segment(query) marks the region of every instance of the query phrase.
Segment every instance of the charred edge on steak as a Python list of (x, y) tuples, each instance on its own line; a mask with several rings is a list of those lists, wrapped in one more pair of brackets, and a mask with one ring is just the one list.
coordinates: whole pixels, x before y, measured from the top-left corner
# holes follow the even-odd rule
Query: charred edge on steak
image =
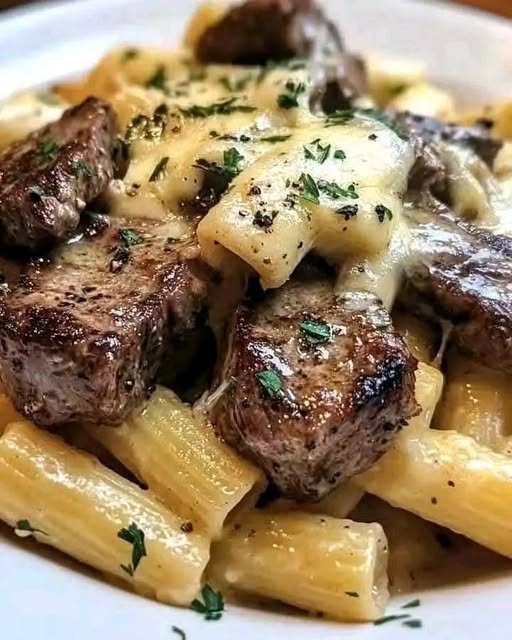
[(403, 297), (404, 303), (413, 311), (428, 315), (432, 312), (451, 321), (454, 325), (451, 335), (462, 349), (490, 367), (512, 373), (512, 255), (512, 239), (488, 232), (456, 218), (450, 211), (440, 205), (435, 206), (430, 202), (427, 207), (406, 211), (412, 239), (411, 253), (406, 269), (410, 289)]
[[(301, 274), (254, 305), (238, 309), (224, 353), (220, 379), (234, 381), (231, 387), (211, 409), (211, 418), (221, 436), (241, 453), (261, 466), (284, 495), (301, 500), (317, 500), (346, 479), (369, 468), (387, 449), (394, 435), (416, 411), (414, 387), (416, 361), (410, 354), (401, 337), (394, 331), (389, 316), (376, 299), (368, 294), (356, 294), (358, 304), (334, 298), (331, 284), (322, 276), (305, 275), (301, 268)], [(318, 321), (331, 327), (329, 340), (309, 342), (300, 330), (306, 320)], [(270, 395), (260, 383), (258, 373), (272, 371), (271, 381), (274, 386)]]
[(36, 131), (23, 140), (15, 142), (0, 153), (0, 226), (3, 244), (33, 249), (68, 236), (79, 224), (80, 214), (88, 204), (103, 191), (114, 174), (113, 156), (117, 145), (115, 114), (109, 105), (95, 98), (89, 98), (82, 103), (66, 111), (59, 120)]
[[(104, 218), (94, 224), (92, 234), (84, 232), (81, 240), (64, 245), (47, 258), (34, 261), (20, 280), (13, 292), (0, 302), (0, 377), (18, 410), (39, 425), (53, 426), (72, 422), (118, 424), (151, 393), (163, 362), (176, 376), (197, 357), (194, 347), (206, 321), (205, 312), (210, 272), (197, 258), (198, 252), (193, 239), (168, 242), (165, 226), (130, 221), (130, 234), (123, 233), (119, 220), (106, 227)], [(128, 255), (120, 269), (111, 269), (114, 256), (123, 246)]]
[(342, 39), (335, 25), (329, 21), (319, 6), (312, 0), (250, 0), (231, 9), (216, 23), (206, 29), (197, 43), (196, 52), (199, 59), (208, 63), (259, 64), (289, 59), (294, 57), (311, 58), (315, 61), (310, 100), (312, 110), (328, 113), (350, 106), (353, 99), (366, 92), (366, 76), (363, 60), (348, 53), (344, 48)]

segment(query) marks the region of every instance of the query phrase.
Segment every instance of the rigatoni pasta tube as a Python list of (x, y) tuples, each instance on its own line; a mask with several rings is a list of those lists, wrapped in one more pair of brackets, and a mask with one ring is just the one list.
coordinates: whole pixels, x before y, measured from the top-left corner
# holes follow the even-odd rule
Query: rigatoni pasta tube
[(212, 548), (212, 561), (209, 569), (214, 580), (236, 589), (275, 599), (309, 611), (321, 611), (336, 619), (351, 621), (371, 620), (381, 615), (388, 601), (387, 578), (387, 540), (380, 524), (365, 524), (295, 511), (276, 513), (252, 510), (226, 530), (226, 536)]
[(512, 458), (496, 453), (476, 442), (473, 438), (451, 431), (441, 431), (430, 429), (414, 434), (408, 434), (406, 429), (397, 439), (391, 449), (368, 471), (351, 479), (357, 486), (380, 497), (394, 506), (402, 508), (429, 520), (447, 527), (505, 556), (512, 557)]
[(168, 507), (192, 521), (193, 525), (213, 536), (220, 534), (226, 516), (254, 487), (253, 499), (263, 489), (264, 481), (261, 472), (244, 460), (216, 437), (211, 426), (198, 414), (194, 414), (189, 406), (184, 404), (172, 391), (159, 386), (144, 410), (134, 412), (121, 427), (90, 427), (87, 431), (96, 438), (135, 475), (149, 486)]
[(128, 581), (138, 590), (168, 603), (187, 605), (199, 591), (202, 572), (209, 558), (209, 540), (197, 533), (185, 533), (181, 528), (183, 520), (167, 510), (150, 492), (143, 490), (103, 466), (92, 456), (71, 447), (59, 438), (24, 422), (9, 425), (0, 440), (0, 519), (23, 531), (33, 529), (36, 540), (57, 548), (89, 565)]

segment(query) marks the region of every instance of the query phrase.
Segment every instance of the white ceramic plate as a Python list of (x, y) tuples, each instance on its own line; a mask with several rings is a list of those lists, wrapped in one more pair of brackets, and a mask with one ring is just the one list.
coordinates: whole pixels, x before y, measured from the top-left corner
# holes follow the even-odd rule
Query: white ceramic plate
[[(427, 638), (435, 640), (477, 640), (486, 636), (506, 638), (512, 636), (512, 576), (505, 573), (484, 574), (477, 582), (416, 594), (423, 604), (413, 612), (423, 620), (423, 629), (408, 629), (395, 622), (378, 627), (370, 625), (342, 625), (300, 617), (230, 607), (220, 622), (204, 622), (196, 613), (161, 605), (116, 588), (53, 553), (42, 553), (32, 541), (15, 541), (4, 529), (0, 531), (0, 636), (9, 640), (50, 639), (55, 640), (179, 640), (172, 630), (173, 624), (184, 629), (188, 640), (259, 640), (286, 637), (295, 640), (376, 639)], [(353, 50), (371, 49), (427, 61), (431, 78), (455, 89), (463, 100), (476, 102), (507, 95), (512, 98), (512, 23), (444, 5), (407, 0), (338, 0), (325, 3), (331, 15), (339, 22)], [(192, 0), (91, 0), (87, 2), (55, 3), (0, 15), (0, 98), (25, 87), (44, 84), (82, 71), (92, 66), (104, 51), (116, 43), (154, 43), (175, 46), (197, 2)], [(389, 611), (393, 612), (411, 597), (395, 599)]]

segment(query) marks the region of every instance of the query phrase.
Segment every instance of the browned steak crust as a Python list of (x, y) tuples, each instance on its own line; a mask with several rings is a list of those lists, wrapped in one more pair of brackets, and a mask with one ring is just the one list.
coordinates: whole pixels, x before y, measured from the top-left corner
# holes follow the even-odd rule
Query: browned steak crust
[(119, 423), (150, 393), (164, 358), (169, 366), (179, 369), (180, 352), (187, 351), (203, 321), (210, 273), (197, 258), (198, 252), (193, 240), (173, 241), (169, 239), (167, 226), (131, 222), (129, 233), (116, 222), (109, 226), (91, 229), (99, 236), (64, 245), (48, 260), (34, 261), (13, 292), (0, 302), (0, 377), (17, 408), (36, 423), (47, 426), (72, 422)]
[(312, 0), (249, 0), (229, 10), (219, 22), (206, 29), (197, 43), (196, 52), (199, 59), (208, 63), (263, 64), (271, 60), (275, 61), (299, 56), (306, 57), (312, 49), (318, 23), (325, 20), (322, 12)]
[(109, 105), (95, 98), (89, 98), (81, 104), (66, 111), (59, 120), (31, 134), (25, 139), (15, 142), (0, 153), (0, 226), (3, 244), (33, 248), (45, 243), (64, 238), (78, 226), (81, 212), (87, 204), (101, 193), (113, 176), (113, 153), (116, 142), (116, 125), (114, 112)]
[[(368, 468), (386, 451), (394, 435), (415, 412), (414, 383), (416, 362), (392, 326), (390, 318), (378, 301), (367, 294), (355, 294), (343, 301), (335, 299), (329, 282), (318, 278), (306, 279), (294, 279), (253, 307), (240, 308), (229, 337), (221, 377), (234, 383), (212, 408), (212, 420), (224, 439), (263, 468), (284, 495), (301, 500), (317, 500), (344, 480)], [(308, 321), (329, 325), (330, 338), (318, 342), (304, 329), (314, 327)], [(283, 385), (279, 391), (268, 389), (268, 383), (276, 383), (275, 374)]]
[(416, 312), (421, 311), (428, 314), (432, 311), (453, 323), (452, 337), (464, 350), (492, 368), (512, 372), (512, 240), (505, 236), (495, 235), (456, 218), (445, 208), (431, 209), (427, 207), (423, 210), (408, 211), (408, 219), (413, 241), (407, 272), (409, 285), (417, 295), (404, 294), (404, 301)]

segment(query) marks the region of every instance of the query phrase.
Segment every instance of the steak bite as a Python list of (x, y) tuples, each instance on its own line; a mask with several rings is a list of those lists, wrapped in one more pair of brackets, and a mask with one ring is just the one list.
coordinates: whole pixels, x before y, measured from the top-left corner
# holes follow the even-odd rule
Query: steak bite
[(437, 209), (428, 206), (407, 210), (407, 218), (412, 240), (410, 255), (406, 268), (409, 290), (405, 292), (403, 299), (413, 312), (422, 312), (427, 315), (435, 314), (452, 322), (453, 326), (450, 336), (465, 351), (490, 367), (512, 373), (512, 239), (483, 230), (457, 218), (447, 209), (438, 204)]
[(19, 411), (38, 424), (46, 426), (75, 422), (115, 424), (120, 422), (150, 394), (163, 360), (172, 364), (175, 374), (180, 372), (182, 353), (195, 358), (191, 348), (203, 323), (210, 272), (198, 259), (198, 251), (193, 240), (175, 240), (167, 225), (130, 222), (128, 228), (99, 216), (76, 242), (63, 245), (48, 259), (35, 260), (22, 277), (15, 290), (0, 302), (0, 378)]
[(416, 361), (409, 353), (402, 339), (394, 330), (389, 316), (378, 300), (369, 294), (353, 294), (343, 300), (335, 298), (330, 281), (311, 273), (295, 277), (280, 289), (269, 293), (260, 303), (239, 309), (228, 337), (220, 379), (232, 384), (213, 406), (211, 416), (217, 430), (226, 441), (263, 468), (284, 495), (301, 500), (317, 500), (346, 479), (369, 468), (387, 449), (394, 435), (416, 411), (414, 389)]
[(342, 38), (337, 28), (326, 16), (321, 8), (312, 0), (249, 0), (231, 9), (216, 23), (207, 28), (196, 43), (196, 55), (204, 63), (255, 64), (261, 65), (298, 57), (311, 59), (313, 75), (312, 79), (311, 106), (313, 111), (322, 110), (327, 113), (350, 106), (353, 99), (366, 92), (366, 73), (362, 59), (349, 53), (345, 50)]
[(114, 175), (113, 156), (116, 140), (116, 125), (114, 112), (109, 105), (95, 98), (89, 98), (82, 103), (66, 111), (59, 120), (10, 145), (0, 153), (0, 226), (3, 244), (31, 249), (66, 237), (77, 228), (84, 207), (103, 191)]

